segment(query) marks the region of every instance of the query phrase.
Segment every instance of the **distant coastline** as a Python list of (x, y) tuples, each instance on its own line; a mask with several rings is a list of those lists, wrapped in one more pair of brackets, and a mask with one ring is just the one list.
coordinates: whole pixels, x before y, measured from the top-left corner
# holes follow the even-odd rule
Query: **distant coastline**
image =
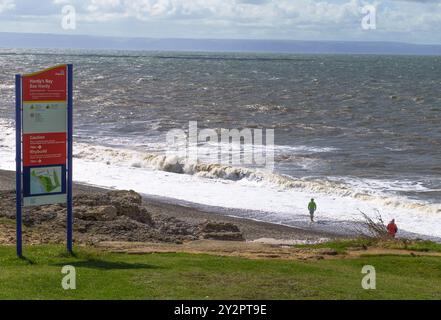
[(110, 37), (63, 34), (4, 33), (0, 31), (0, 48), (69, 49), (124, 50), (157, 51), (224, 52), (237, 52), (309, 54), (356, 54), (401, 55), (422, 55), (437, 56), (441, 55), (441, 45), (431, 44), (416, 44), (396, 42), (360, 41), (315, 41), (281, 40), (233, 39), (199, 39), (169, 38), (162, 39)]

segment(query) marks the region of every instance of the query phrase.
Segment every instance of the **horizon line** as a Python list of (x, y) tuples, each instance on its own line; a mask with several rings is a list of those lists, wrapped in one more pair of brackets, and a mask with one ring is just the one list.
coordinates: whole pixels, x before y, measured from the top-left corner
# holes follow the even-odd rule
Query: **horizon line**
[(156, 37), (134, 36), (118, 36), (106, 35), (84, 34), (51, 33), (47, 32), (9, 32), (0, 31), (0, 34), (23, 35), (57, 36), (76, 37), (102, 38), (113, 39), (124, 39), (128, 40), (132, 39), (143, 40), (185, 40), (218, 41), (251, 41), (274, 42), (308, 42), (315, 43), (319, 42), (326, 43), (361, 43), (394, 44), (399, 44), (417, 46), (437, 46), (441, 47), (441, 43), (422, 43), (398, 41), (378, 40), (342, 40), (338, 39), (328, 40), (314, 40), (310, 39), (306, 40), (296, 39), (279, 39), (257, 38), (208, 38), (174, 37)]

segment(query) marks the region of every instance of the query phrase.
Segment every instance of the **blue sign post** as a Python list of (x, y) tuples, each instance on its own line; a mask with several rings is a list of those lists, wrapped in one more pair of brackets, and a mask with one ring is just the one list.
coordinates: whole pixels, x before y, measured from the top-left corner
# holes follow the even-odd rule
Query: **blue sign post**
[(21, 109), (21, 75), (16, 75), (16, 251), (18, 257), (22, 257), (22, 170), (21, 135), (21, 126), (22, 122)]
[(72, 170), (73, 162), (73, 65), (60, 65), (36, 73), (25, 75), (16, 75), (16, 209), (17, 255), (22, 258), (22, 207), (39, 206), (48, 204), (67, 203), (67, 249), (71, 254), (73, 250)]
[(68, 117), (67, 115), (68, 123), (68, 145), (67, 158), (68, 162), (67, 173), (67, 178), (68, 182), (67, 187), (67, 248), (68, 252), (73, 253), (73, 202), (72, 198), (73, 178), (72, 172), (73, 164), (73, 67), (70, 63), (68, 66), (68, 79), (67, 83), (68, 87), (68, 102), (67, 106), (68, 110)]

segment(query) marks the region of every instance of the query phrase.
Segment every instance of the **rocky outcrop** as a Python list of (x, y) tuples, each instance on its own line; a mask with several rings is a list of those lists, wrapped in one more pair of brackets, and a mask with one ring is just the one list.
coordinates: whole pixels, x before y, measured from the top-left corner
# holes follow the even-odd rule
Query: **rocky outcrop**
[[(237, 226), (229, 223), (217, 223), (208, 221), (202, 224), (186, 222), (176, 218), (157, 215), (152, 216), (143, 205), (141, 196), (133, 191), (112, 191), (101, 194), (84, 194), (75, 196), (73, 200), (74, 206), (74, 233), (76, 242), (92, 244), (104, 241), (162, 242), (180, 243), (200, 239), (232, 240), (239, 241), (243, 240), (242, 234)], [(51, 242), (63, 242), (65, 238), (66, 214), (66, 205), (49, 205), (38, 207), (26, 208), (23, 212), (23, 223), (27, 227), (28, 237), (34, 231), (38, 231), (38, 239), (45, 243), (49, 238)], [(0, 191), (0, 218), (15, 219), (15, 193), (10, 191)]]
[(202, 238), (207, 239), (219, 240), (226, 241), (244, 241), (243, 236), (239, 229), (236, 225), (230, 223), (212, 222), (207, 222), (200, 226), (200, 230)]
[(96, 217), (96, 220), (100, 221), (101, 214), (105, 215), (107, 219), (101, 220), (104, 221), (109, 220), (109, 213), (113, 220), (118, 216), (126, 216), (141, 223), (152, 224), (152, 220), (150, 214), (142, 206), (142, 197), (137, 193), (133, 191), (112, 191), (101, 195), (83, 195), (75, 197), (74, 202), (76, 212), (78, 209), (87, 208), (93, 208), (86, 213), (91, 218)]

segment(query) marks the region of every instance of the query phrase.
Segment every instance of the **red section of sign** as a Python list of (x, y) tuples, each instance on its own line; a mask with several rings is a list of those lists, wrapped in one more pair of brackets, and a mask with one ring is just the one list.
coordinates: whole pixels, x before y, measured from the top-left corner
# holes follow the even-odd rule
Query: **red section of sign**
[(23, 76), (23, 101), (27, 102), (46, 101), (65, 101), (67, 98), (67, 65), (62, 65), (42, 71), (38, 73)]
[(66, 164), (66, 140), (67, 136), (66, 133), (48, 133), (44, 134), (23, 134), (23, 165), (26, 166), (55, 165), (62, 164)]

